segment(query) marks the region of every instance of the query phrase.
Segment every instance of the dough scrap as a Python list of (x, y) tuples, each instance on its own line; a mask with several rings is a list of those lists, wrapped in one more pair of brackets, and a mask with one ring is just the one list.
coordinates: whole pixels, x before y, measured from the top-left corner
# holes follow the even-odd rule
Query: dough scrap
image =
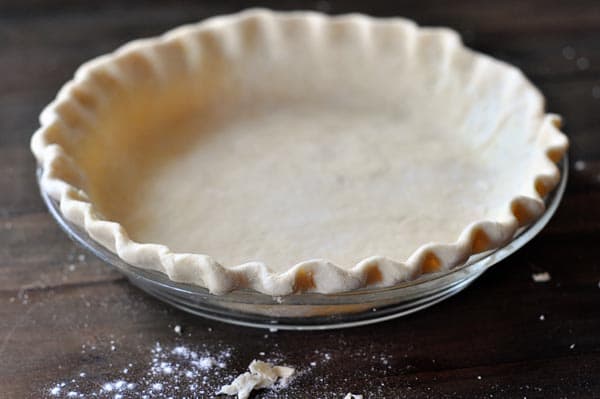
[(261, 361), (253, 360), (248, 367), (250, 371), (239, 375), (231, 384), (225, 385), (217, 392), (217, 395), (225, 394), (231, 396), (236, 394), (238, 399), (247, 399), (252, 391), (256, 389), (272, 388), (273, 386), (285, 387), (289, 381), (290, 377), (294, 374), (295, 370), (294, 368), (282, 366), (276, 366), (270, 363)]

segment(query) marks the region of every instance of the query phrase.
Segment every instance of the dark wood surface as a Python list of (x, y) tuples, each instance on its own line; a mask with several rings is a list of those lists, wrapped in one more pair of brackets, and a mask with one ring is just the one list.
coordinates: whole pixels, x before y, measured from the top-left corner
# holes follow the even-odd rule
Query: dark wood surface
[[(529, 398), (600, 398), (600, 71), (600, 3), (596, 1), (483, 1), (443, 2), (421, 1), (272, 2), (259, 4), (280, 9), (316, 8), (332, 13), (360, 11), (379, 16), (402, 15), (426, 25), (444, 25), (458, 30), (469, 46), (520, 66), (548, 97), (548, 110), (564, 115), (565, 129), (571, 140), (571, 167), (577, 160), (579, 168), (571, 170), (567, 192), (558, 213), (543, 233), (513, 256), (499, 264), (459, 295), (421, 313), (377, 325), (330, 332), (274, 332), (237, 327), (201, 319), (178, 311), (138, 291), (119, 274), (75, 246), (59, 229), (42, 204), (34, 178), (35, 164), (28, 146), (39, 113), (81, 62), (108, 51), (133, 38), (158, 34), (176, 25), (248, 7), (244, 2), (56, 1), (1, 1), (0, 6), (0, 277), (0, 398), (64, 397), (71, 390), (89, 397), (113, 398), (117, 391), (101, 391), (103, 383), (122, 379), (138, 385), (136, 389), (122, 391), (123, 397), (140, 397), (140, 389), (163, 378), (163, 390), (150, 397), (212, 397), (214, 386), (243, 371), (253, 358), (276, 358), (303, 371), (287, 390), (260, 393), (256, 397), (341, 398), (348, 391), (375, 398), (460, 398), (464, 397)], [(178, 345), (195, 351), (230, 352), (226, 369), (209, 369), (205, 393), (191, 386), (202, 377), (176, 380), (186, 365), (174, 374), (152, 375), (152, 350), (158, 342), (167, 352)], [(553, 276), (549, 283), (533, 283), (531, 274), (546, 270)], [(62, 389), (56, 397), (50, 391), (57, 386)], [(182, 335), (173, 332), (176, 324), (182, 327)]]

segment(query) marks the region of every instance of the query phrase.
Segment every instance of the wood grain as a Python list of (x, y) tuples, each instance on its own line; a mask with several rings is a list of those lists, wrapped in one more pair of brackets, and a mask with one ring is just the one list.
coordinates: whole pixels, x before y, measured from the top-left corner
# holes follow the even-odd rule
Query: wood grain
[[(52, 398), (49, 389), (84, 372), (88, 376), (77, 383), (80, 392), (98, 391), (98, 384), (118, 377), (121, 369), (132, 363), (129, 380), (143, 382), (151, 349), (155, 344), (215, 348), (226, 346), (234, 353), (228, 366), (235, 375), (262, 352), (278, 354), (282, 361), (308, 371), (298, 377), (287, 391), (259, 393), (256, 397), (316, 397), (339, 398), (350, 391), (374, 398), (461, 398), (465, 397), (600, 398), (600, 267), (598, 245), (600, 233), (600, 6), (596, 0), (567, 2), (541, 0), (489, 2), (471, 0), (458, 2), (411, 1), (265, 2), (251, 4), (282, 9), (318, 9), (333, 13), (360, 11), (380, 16), (405, 16), (427, 25), (444, 25), (459, 30), (468, 45), (521, 67), (547, 97), (549, 110), (563, 115), (571, 143), (571, 162), (581, 161), (572, 169), (565, 198), (556, 216), (542, 234), (520, 251), (491, 270), (461, 294), (424, 312), (374, 326), (337, 331), (301, 333), (287, 332), (268, 333), (209, 321), (177, 311), (139, 292), (118, 273), (80, 250), (68, 240), (45, 210), (35, 182), (35, 164), (28, 148), (30, 136), (38, 125), (37, 116), (79, 64), (135, 38), (159, 34), (172, 27), (220, 13), (233, 12), (251, 5), (244, 2), (112, 1), (99, 2), (15, 0), (0, 3), (0, 141), (0, 398)], [(553, 279), (546, 284), (532, 283), (531, 273), (548, 270)], [(175, 324), (183, 327), (183, 337), (173, 333)], [(191, 382), (180, 382), (181, 391), (189, 390)], [(190, 397), (212, 397), (196, 390)], [(325, 362), (315, 351), (331, 357)]]

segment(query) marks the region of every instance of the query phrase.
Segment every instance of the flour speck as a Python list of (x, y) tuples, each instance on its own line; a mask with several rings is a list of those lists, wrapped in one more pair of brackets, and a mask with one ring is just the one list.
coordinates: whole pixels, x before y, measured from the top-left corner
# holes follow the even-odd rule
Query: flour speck
[(161, 383), (155, 383), (153, 384), (152, 385), (152, 390), (158, 392), (163, 390), (163, 384)]
[(562, 50), (562, 54), (566, 60), (574, 60), (576, 55), (576, 50), (571, 46), (564, 46)]
[(576, 64), (577, 66), (580, 70), (585, 70), (589, 69), (590, 65), (590, 62), (588, 58), (586, 57), (580, 57), (576, 60)]
[[(574, 163), (574, 167), (576, 171), (581, 171), (585, 170), (587, 165), (586, 164), (584, 161), (580, 160), (579, 160)], [(599, 92), (599, 96), (600, 98), (600, 94)]]
[(539, 272), (541, 273), (536, 273), (532, 274), (532, 278), (534, 282), (538, 283), (542, 283), (549, 282), (551, 279), (551, 275), (547, 272)]

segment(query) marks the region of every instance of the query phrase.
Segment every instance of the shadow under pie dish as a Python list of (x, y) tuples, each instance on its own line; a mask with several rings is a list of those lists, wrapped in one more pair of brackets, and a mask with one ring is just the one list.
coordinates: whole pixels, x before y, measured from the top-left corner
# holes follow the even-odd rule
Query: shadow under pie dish
[(434, 272), (442, 272), (464, 264), (473, 255), (505, 246), (519, 230), (544, 214), (544, 200), (561, 178), (557, 165), (568, 147), (556, 115), (545, 114), (543, 98), (518, 69), (465, 48), (454, 31), (441, 28), (420, 28), (405, 19), (375, 19), (358, 15), (330, 17), (312, 12), (277, 13), (263, 10), (252, 10), (178, 28), (158, 38), (136, 41), (82, 66), (41, 115), (41, 127), (32, 137), (32, 148), (42, 170), (40, 188), (59, 205), (62, 216), (130, 266), (164, 273), (170, 280), (206, 288), (215, 295), (246, 288), (272, 296), (306, 293), (340, 293), (368, 287), (389, 287)]

